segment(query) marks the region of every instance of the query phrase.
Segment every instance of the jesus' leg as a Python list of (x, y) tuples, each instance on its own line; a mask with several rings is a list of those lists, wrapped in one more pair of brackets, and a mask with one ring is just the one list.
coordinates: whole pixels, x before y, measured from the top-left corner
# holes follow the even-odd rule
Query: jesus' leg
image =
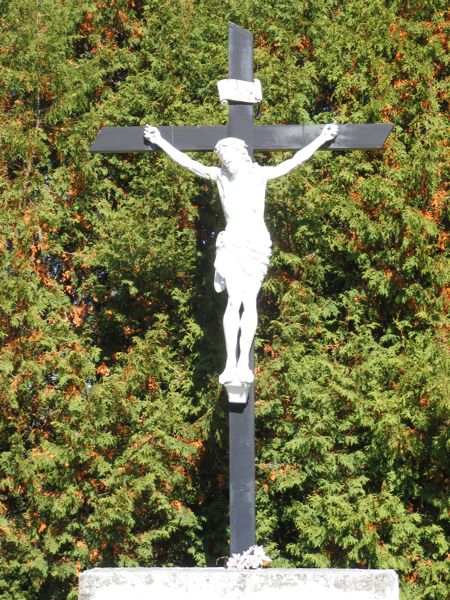
[(250, 351), (256, 330), (257, 324), (257, 311), (256, 300), (261, 284), (259, 279), (247, 281), (243, 297), (243, 311), (240, 323), (241, 336), (240, 337), (240, 354), (237, 366), (237, 375), (241, 382), (250, 383), (255, 379), (253, 373), (249, 365)]
[(231, 277), (227, 277), (226, 284), (228, 295), (228, 304), (224, 315), (223, 322), (227, 355), (227, 359), (225, 369), (219, 377), (219, 383), (223, 384), (232, 382), (237, 378), (236, 369), (236, 365), (237, 343), (240, 325), (240, 315), (239, 313), (242, 301), (241, 298), (240, 279)]

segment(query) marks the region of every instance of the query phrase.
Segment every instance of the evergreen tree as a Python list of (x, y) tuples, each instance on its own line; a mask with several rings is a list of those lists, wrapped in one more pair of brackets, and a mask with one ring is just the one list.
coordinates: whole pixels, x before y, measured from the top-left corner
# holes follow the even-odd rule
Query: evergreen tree
[[(225, 124), (228, 111), (217, 102), (216, 81), (227, 74), (227, 19), (255, 33), (255, 69), (265, 88), (260, 123), (394, 122), (394, 130), (379, 152), (321, 153), (269, 189), (266, 219), (275, 244), (271, 266), (261, 294), (257, 354), (257, 534), (278, 566), (395, 568), (401, 576), (402, 599), (446, 599), (448, 532), (448, 330), (449, 288), (445, 54), (446, 40), (444, 1), (237, 1), (65, 0), (0, 0), (2, 47), (0, 54), (1, 293), (0, 298), (0, 593), (5, 600), (76, 598), (77, 573), (93, 566), (205, 566), (227, 553), (227, 462), (226, 399), (216, 380), (225, 357), (220, 322), (225, 300), (212, 291), (214, 239), (223, 224), (216, 192), (160, 155), (92, 156), (88, 146), (102, 125)], [(261, 153), (255, 160), (276, 164), (285, 155)]]

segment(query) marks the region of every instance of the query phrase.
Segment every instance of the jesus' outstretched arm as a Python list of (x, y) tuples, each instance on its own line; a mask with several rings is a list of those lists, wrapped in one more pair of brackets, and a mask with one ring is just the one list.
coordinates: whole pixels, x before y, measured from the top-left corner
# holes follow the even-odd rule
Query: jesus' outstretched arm
[(216, 173), (218, 169), (214, 167), (210, 167), (192, 159), (186, 154), (180, 151), (162, 137), (158, 129), (150, 125), (146, 125), (144, 131), (144, 139), (153, 144), (158, 146), (173, 160), (183, 167), (189, 170), (195, 174), (203, 178), (212, 180), (216, 178)]
[(273, 167), (269, 166), (263, 167), (265, 176), (267, 180), (278, 178), (288, 173), (311, 157), (323, 144), (334, 139), (338, 132), (338, 126), (333, 123), (325, 126), (318, 137), (305, 147), (300, 150), (291, 158)]

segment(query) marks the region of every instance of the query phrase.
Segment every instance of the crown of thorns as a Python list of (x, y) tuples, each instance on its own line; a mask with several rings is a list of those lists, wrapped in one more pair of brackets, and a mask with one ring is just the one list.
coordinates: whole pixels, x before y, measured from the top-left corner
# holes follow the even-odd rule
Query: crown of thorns
[(239, 149), (243, 149), (247, 150), (248, 147), (244, 140), (238, 138), (232, 137), (228, 137), (222, 139), (218, 141), (214, 149), (215, 153), (219, 153), (222, 148), (229, 147), (233, 147)]

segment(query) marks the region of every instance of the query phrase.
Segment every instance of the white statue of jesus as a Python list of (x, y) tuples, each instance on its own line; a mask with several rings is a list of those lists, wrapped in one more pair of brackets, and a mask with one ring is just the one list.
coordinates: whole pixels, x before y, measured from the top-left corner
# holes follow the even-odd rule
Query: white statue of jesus
[[(214, 286), (218, 292), (228, 289), (228, 302), (223, 320), (227, 357), (225, 368), (219, 378), (219, 383), (226, 384), (238, 381), (244, 384), (252, 382), (254, 377), (249, 365), (250, 350), (257, 326), (257, 296), (267, 269), (271, 252), (271, 239), (264, 221), (265, 195), (267, 182), (286, 174), (309, 158), (325, 143), (334, 139), (339, 131), (336, 124), (325, 125), (319, 136), (289, 159), (275, 166), (262, 166), (252, 161), (244, 141), (237, 138), (224, 138), (216, 144), (215, 151), (220, 159), (221, 167), (211, 167), (194, 160), (163, 139), (157, 128), (147, 125), (144, 132), (144, 138), (151, 143), (157, 145), (176, 162), (199, 176), (216, 182), (226, 221), (226, 229), (218, 234)], [(237, 348), (239, 338), (239, 357), (237, 360)], [(243, 310), (240, 316), (241, 305)]]

